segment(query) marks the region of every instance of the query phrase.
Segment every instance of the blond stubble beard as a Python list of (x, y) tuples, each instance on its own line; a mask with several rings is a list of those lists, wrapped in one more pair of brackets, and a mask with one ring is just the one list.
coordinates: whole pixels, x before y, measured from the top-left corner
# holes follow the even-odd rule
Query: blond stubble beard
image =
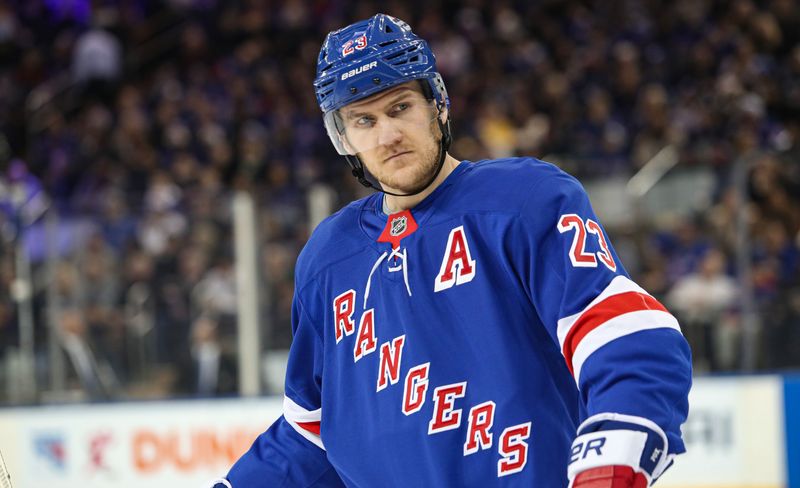
[[(434, 138), (429, 147), (420, 154), (420, 158), (421, 162), (409, 163), (409, 166), (412, 166), (410, 182), (408, 177), (398, 178), (394, 177), (398, 171), (387, 170), (385, 164), (381, 163), (380, 171), (374, 172), (369, 168), (371, 165), (365, 162), (366, 169), (376, 178), (383, 188), (391, 188), (394, 192), (398, 192), (406, 194), (414, 194), (423, 190), (430, 184), (440, 156), (440, 146), (441, 142)], [(438, 130), (433, 128), (437, 126), (434, 119), (431, 124), (431, 134)], [(404, 167), (400, 171), (404, 172), (410, 168)]]

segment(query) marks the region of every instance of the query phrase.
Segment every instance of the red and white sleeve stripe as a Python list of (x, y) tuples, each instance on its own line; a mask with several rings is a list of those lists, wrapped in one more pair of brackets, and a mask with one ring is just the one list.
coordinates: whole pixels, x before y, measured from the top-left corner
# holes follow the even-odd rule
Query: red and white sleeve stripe
[(558, 321), (557, 335), (563, 356), (577, 384), (579, 385), (581, 368), (588, 357), (598, 349), (616, 339), (639, 331), (660, 328), (671, 328), (680, 332), (680, 327), (676, 319), (653, 297), (627, 277), (617, 276), (609, 284), (584, 310), (571, 316), (563, 318)]
[(304, 408), (285, 395), (283, 405), (283, 411), (284, 417), (291, 426), (302, 436), (325, 451), (320, 435), (321, 409), (311, 410), (311, 411)]

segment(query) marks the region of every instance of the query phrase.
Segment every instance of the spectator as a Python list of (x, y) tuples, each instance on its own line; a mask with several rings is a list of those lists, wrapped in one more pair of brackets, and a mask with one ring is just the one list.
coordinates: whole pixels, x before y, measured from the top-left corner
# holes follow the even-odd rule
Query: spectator
[(192, 395), (204, 397), (234, 394), (237, 390), (236, 362), (230, 350), (225, 350), (219, 340), (217, 322), (209, 316), (204, 315), (197, 318), (192, 325), (188, 360), (184, 363), (178, 390)]
[(736, 355), (729, 349), (735, 346), (735, 341), (726, 340), (722, 337), (725, 333), (723, 320), (726, 314), (731, 312), (738, 296), (738, 290), (735, 281), (725, 274), (726, 260), (722, 252), (715, 248), (710, 248), (705, 253), (696, 272), (689, 273), (678, 280), (667, 296), (667, 302), (676, 313), (693, 350), (693, 358), (697, 369), (717, 371), (723, 367), (727, 369), (735, 365), (721, 362), (722, 358), (730, 358)]
[(122, 56), (120, 43), (112, 34), (96, 27), (86, 32), (79, 37), (74, 48), (73, 59), (73, 79), (76, 83), (113, 82), (118, 80), (122, 73)]
[(98, 360), (94, 351), (96, 349), (88, 338), (86, 324), (79, 309), (67, 308), (62, 313), (59, 319), (61, 343), (65, 351), (80, 386), (90, 400), (107, 400), (113, 398), (118, 394), (117, 387), (117, 382), (113, 371), (105, 362)]

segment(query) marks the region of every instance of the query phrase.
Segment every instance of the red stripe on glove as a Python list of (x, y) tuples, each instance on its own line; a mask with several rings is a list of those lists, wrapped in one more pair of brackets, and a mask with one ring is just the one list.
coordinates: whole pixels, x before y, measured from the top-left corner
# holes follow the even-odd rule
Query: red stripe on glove
[(572, 486), (575, 488), (646, 488), (648, 484), (646, 477), (641, 473), (634, 472), (633, 468), (626, 466), (605, 466), (588, 469), (582, 472), (577, 475)]

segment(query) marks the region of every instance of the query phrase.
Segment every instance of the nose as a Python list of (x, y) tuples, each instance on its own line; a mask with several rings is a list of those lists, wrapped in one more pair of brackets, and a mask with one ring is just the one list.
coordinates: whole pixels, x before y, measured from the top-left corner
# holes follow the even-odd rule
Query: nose
[(390, 118), (384, 118), (378, 125), (378, 142), (379, 146), (391, 146), (400, 141), (402, 137), (402, 133), (399, 129), (397, 122)]

